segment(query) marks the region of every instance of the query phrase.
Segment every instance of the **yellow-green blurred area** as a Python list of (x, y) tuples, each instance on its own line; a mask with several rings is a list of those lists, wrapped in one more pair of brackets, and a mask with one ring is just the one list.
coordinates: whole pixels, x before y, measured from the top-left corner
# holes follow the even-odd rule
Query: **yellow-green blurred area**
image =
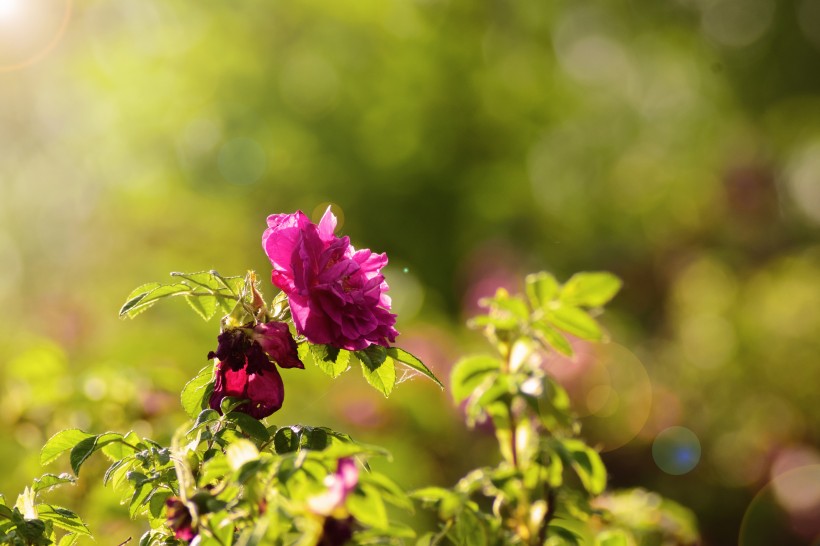
[[(462, 323), (497, 285), (520, 290), (524, 273), (545, 269), (564, 279), (577, 270), (610, 270), (624, 279), (624, 289), (602, 318), (614, 343), (596, 348), (579, 344), (573, 361), (556, 360), (552, 368), (570, 390), (590, 441), (603, 449), (612, 488), (641, 485), (694, 509), (707, 545), (816, 544), (820, 531), (820, 240), (820, 0), (506, 0), (180, 1), (176, 0), (0, 0), (0, 489), (10, 501), (34, 476), (67, 469), (66, 461), (41, 469), (37, 450), (51, 434), (64, 427), (138, 432), (165, 442), (183, 420), (177, 393), (215, 347), (218, 322), (204, 323), (181, 301), (169, 302), (130, 322), (117, 320), (117, 310), (133, 287), (176, 271), (269, 272), (260, 242), (267, 214), (302, 209), (316, 221), (330, 202), (354, 245), (387, 252), (401, 346), (419, 355), (443, 379), (460, 353), (485, 350)], [(496, 462), (494, 441), (487, 431), (466, 431), (447, 394), (420, 377), (408, 377), (386, 401), (353, 370), (334, 382), (315, 369), (285, 371), (286, 406), (268, 422), (330, 425), (393, 450), (393, 463), (378, 463), (404, 486), (451, 485), (470, 468)], [(115, 544), (142, 532), (101, 481), (103, 460), (84, 469), (78, 485), (52, 497), (79, 510), (103, 543)]]

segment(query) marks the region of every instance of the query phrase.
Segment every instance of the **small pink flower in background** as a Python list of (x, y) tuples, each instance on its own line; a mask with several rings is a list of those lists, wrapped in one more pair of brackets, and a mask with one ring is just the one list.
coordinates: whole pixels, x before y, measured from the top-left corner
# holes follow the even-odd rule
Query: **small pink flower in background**
[(358, 480), (358, 469), (354, 460), (350, 458), (343, 458), (339, 460), (336, 472), (328, 475), (325, 479), (325, 484), (327, 491), (308, 499), (308, 507), (315, 513), (319, 515), (329, 516), (335, 511), (343, 505), (348, 495), (355, 490)]
[(257, 419), (261, 419), (270, 415), (281, 408), (284, 400), (284, 384), (276, 367), (269, 359), (273, 358), (282, 368), (304, 368), (298, 357), (296, 344), (285, 323), (273, 322), (257, 325), (246, 335), (247, 328), (240, 328), (223, 331), (218, 337), (218, 349), (208, 354), (208, 358), (218, 358), (214, 390), (209, 400), (209, 407), (221, 413), (221, 401), (228, 396), (250, 400), (236, 409)]
[(386, 254), (376, 254), (367, 249), (357, 250), (351, 245), (348, 238), (335, 236), (336, 218), (328, 208), (318, 225), (313, 224), (301, 211), (291, 214), (270, 215), (267, 219), (268, 228), (263, 235), (263, 247), (273, 266), (272, 283), (286, 293), (297, 331), (313, 343), (326, 344), (349, 350), (361, 350), (373, 344), (388, 346), (398, 334), (394, 327), (396, 316), (390, 312), (391, 300), (386, 293), (389, 288), (380, 270), (388, 263)]

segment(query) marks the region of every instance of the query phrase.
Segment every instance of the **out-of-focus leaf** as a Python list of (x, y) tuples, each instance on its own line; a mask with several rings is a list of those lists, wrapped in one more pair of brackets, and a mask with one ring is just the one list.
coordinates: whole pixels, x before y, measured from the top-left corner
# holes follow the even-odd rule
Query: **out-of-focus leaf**
[(582, 272), (572, 276), (563, 287), (560, 294), (560, 300), (568, 305), (577, 306), (598, 307), (604, 305), (614, 297), (620, 289), (622, 284), (619, 278), (607, 272)]
[(581, 546), (583, 543), (583, 537), (567, 526), (565, 522), (559, 519), (552, 520), (547, 528), (547, 540), (544, 546)]
[(561, 439), (551, 438), (547, 440), (547, 445), (560, 456), (565, 466), (571, 467), (578, 477), (584, 487), (590, 495), (598, 495), (605, 490), (607, 477), (606, 469), (598, 453), (579, 439)]
[(363, 473), (360, 479), (360, 483), (372, 485), (381, 495), (384, 500), (398, 507), (409, 511), (413, 511), (413, 505), (406, 492), (401, 489), (397, 484), (382, 474), (375, 472)]
[(531, 326), (535, 334), (537, 339), (547, 346), (567, 356), (572, 356), (573, 350), (570, 344), (564, 336), (554, 328), (553, 328), (542, 320), (531, 322)]
[(546, 320), (554, 326), (564, 331), (582, 339), (593, 341), (599, 341), (602, 337), (602, 333), (596, 321), (592, 318), (584, 311), (576, 307), (561, 305), (546, 311), (545, 316)]
[(385, 506), (381, 496), (377, 490), (369, 486), (366, 485), (358, 487), (356, 491), (347, 498), (346, 505), (355, 519), (368, 526), (380, 529), (384, 529), (388, 527), (389, 523)]
[(457, 404), (472, 395), (477, 386), (485, 380), (487, 374), (496, 373), (500, 370), (502, 362), (494, 357), (483, 355), (465, 357), (456, 363), (451, 374), (451, 389), (453, 397)]
[(542, 309), (557, 296), (559, 289), (559, 284), (555, 278), (550, 274), (546, 272), (539, 272), (527, 276), (525, 289), (531, 305), (533, 309)]
[(453, 530), (457, 544), (461, 544), (473, 546), (486, 546), (488, 543), (487, 531), (485, 526), (474, 512), (469, 509), (465, 509), (460, 512), (456, 518)]
[(595, 538), (595, 546), (635, 546), (635, 542), (624, 530), (607, 530), (598, 534)]

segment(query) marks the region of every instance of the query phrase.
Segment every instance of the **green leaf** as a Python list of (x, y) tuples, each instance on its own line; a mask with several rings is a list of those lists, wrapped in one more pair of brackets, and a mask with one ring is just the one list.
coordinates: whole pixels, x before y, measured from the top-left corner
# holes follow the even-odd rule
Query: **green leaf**
[(33, 481), (32, 489), (36, 493), (47, 491), (64, 484), (68, 483), (73, 484), (76, 482), (76, 478), (67, 473), (63, 473), (59, 475), (51, 474), (46, 474), (39, 478)]
[(573, 356), (573, 350), (570, 344), (562, 334), (542, 321), (536, 321), (531, 324), (536, 338), (546, 346), (555, 349), (560, 353), (569, 356)]
[(166, 501), (171, 496), (171, 492), (163, 489), (155, 489), (150, 496), (148, 504), (149, 506), (149, 512), (152, 518), (156, 519), (160, 519), (164, 510)]
[(70, 461), (72, 469), (77, 476), (84, 461), (96, 450), (98, 436), (92, 436), (83, 440), (73, 447), (70, 453)]
[(630, 540), (630, 538), (628, 534), (621, 530), (607, 530), (598, 534), (595, 538), (595, 546), (634, 546), (634, 541)]
[[(102, 442), (102, 451), (105, 456), (114, 461), (119, 460), (134, 454), (140, 450), (135, 447), (141, 442), (138, 436), (135, 432), (131, 431), (124, 436), (117, 434), (114, 438), (118, 440), (109, 442), (104, 438), (98, 439), (98, 444)], [(116, 433), (107, 433), (111, 435)]]
[(368, 383), (387, 397), (395, 386), (396, 377), (395, 364), (392, 358), (386, 356), (386, 352), (381, 353), (368, 351), (369, 347), (367, 349), (353, 353), (360, 359), (363, 374)]
[(299, 427), (290, 427), (286, 426), (278, 430), (274, 436), (274, 448), (276, 453), (280, 455), (297, 451), (300, 446), (300, 434), (294, 429)]
[(347, 507), (354, 518), (367, 526), (382, 529), (388, 528), (389, 523), (385, 506), (381, 496), (377, 490), (370, 486), (364, 485), (360, 485), (354, 493), (348, 496), (346, 503)]
[(412, 512), (413, 508), (413, 504), (405, 491), (400, 488), (397, 484), (382, 474), (375, 472), (370, 472), (361, 474), (359, 483), (371, 485), (379, 492), (384, 500), (398, 507)]
[(615, 276), (606, 272), (584, 272), (573, 275), (562, 288), (560, 296), (561, 301), (569, 305), (578, 306), (599, 307), (605, 304), (615, 296), (622, 286), (622, 282)]
[(107, 485), (111, 480), (116, 490), (125, 479), (127, 474), (138, 462), (134, 457), (129, 457), (115, 462), (106, 470), (103, 479), (103, 486)]
[(485, 527), (475, 513), (471, 510), (465, 509), (457, 516), (453, 530), (457, 544), (462, 544), (472, 546), (486, 546), (488, 542), (487, 532)]
[(129, 504), (129, 514), (132, 519), (134, 519), (141, 509), (149, 500), (149, 496), (154, 489), (146, 483), (144, 483), (136, 487)]
[(456, 363), (451, 374), (451, 389), (453, 397), (456, 403), (459, 403), (473, 394), (474, 390), (487, 378), (488, 374), (496, 374), (500, 369), (502, 363), (496, 358), (484, 355), (479, 355), (464, 358)]
[(568, 527), (563, 521), (555, 519), (548, 525), (547, 530), (548, 539), (545, 543), (545, 546), (580, 546), (583, 542), (583, 537), (573, 530)]
[(213, 388), (213, 365), (208, 365), (200, 370), (197, 375), (184, 386), (181, 393), (181, 402), (184, 410), (192, 419), (197, 417), (201, 411), (208, 407), (208, 400)]
[(77, 429), (67, 429), (57, 433), (48, 440), (40, 452), (40, 461), (41, 465), (46, 465), (54, 461), (64, 452), (74, 447), (83, 440), (95, 436)]
[(587, 491), (593, 496), (601, 494), (605, 490), (607, 480), (606, 469), (598, 453), (579, 439), (552, 439), (547, 442), (558, 454), (566, 466), (570, 466), (574, 471)]
[(546, 320), (556, 327), (582, 339), (593, 341), (599, 341), (602, 337), (602, 333), (597, 323), (584, 311), (578, 308), (565, 305), (561, 305), (546, 312)]
[(208, 320), (214, 316), (219, 307), (228, 312), (232, 309), (240, 298), (245, 296), (243, 288), (245, 284), (245, 277), (222, 277), (214, 271), (193, 273), (170, 273), (174, 277), (181, 280), (168, 284), (163, 284), (154, 282), (142, 285), (130, 293), (119, 313), (121, 318), (127, 317), (132, 318), (153, 305), (161, 299), (173, 296), (184, 296), (190, 305), (203, 319)]
[(329, 345), (316, 345), (307, 343), (314, 362), (323, 372), (333, 378), (335, 378), (348, 369), (350, 360), (350, 352), (346, 350), (333, 347)]
[(218, 301), (217, 297), (209, 295), (186, 295), (185, 297), (186, 301), (189, 305), (203, 320), (208, 321), (215, 315), (218, 308)]
[[(125, 304), (121, 308), (119, 313), (120, 317), (131, 312), (149, 293), (161, 286), (161, 283), (155, 282), (144, 284), (136, 288), (127, 296)], [(134, 316), (140, 312), (139, 310), (128, 316)], [(145, 306), (143, 310), (148, 308), (150, 306)]]
[(550, 274), (546, 272), (538, 272), (540, 273), (531, 274), (526, 277), (526, 285), (525, 289), (531, 305), (532, 309), (545, 309), (549, 303), (554, 300), (558, 293), (559, 289), (559, 284), (555, 278)]
[(410, 353), (398, 347), (391, 347), (387, 349), (387, 355), (395, 361), (399, 362), (421, 373), (436, 383), (440, 388), (444, 389), (444, 385), (441, 382), (422, 361)]
[(80, 535), (91, 536), (89, 529), (78, 515), (71, 511), (61, 507), (44, 504), (39, 504), (37, 508), (40, 520), (51, 521), (53, 525), (61, 529)]
[(183, 283), (178, 283), (162, 285), (158, 283), (149, 283), (140, 287), (131, 293), (118, 313), (121, 318), (125, 317), (132, 318), (144, 311), (161, 299), (166, 297), (184, 294), (192, 292), (191, 287)]
[(78, 540), (80, 535), (72, 533), (67, 533), (57, 542), (57, 546), (73, 546)]
[(394, 541), (387, 540), (387, 537), (399, 539), (412, 539), (416, 537), (415, 531), (409, 526), (392, 521), (387, 529), (365, 529), (355, 531), (351, 544), (364, 545), (372, 545), (405, 544), (404, 540)]
[(235, 422), (242, 431), (249, 436), (261, 442), (267, 442), (270, 438), (267, 428), (260, 421), (245, 413), (237, 411), (235, 411), (226, 415), (226, 419)]

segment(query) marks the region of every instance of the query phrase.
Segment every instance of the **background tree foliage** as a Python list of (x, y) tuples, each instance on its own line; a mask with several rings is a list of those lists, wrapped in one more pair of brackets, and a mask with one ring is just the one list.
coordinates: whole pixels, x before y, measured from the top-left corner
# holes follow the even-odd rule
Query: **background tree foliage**
[[(616, 345), (592, 359), (579, 343), (574, 363), (557, 362), (589, 432), (598, 434), (613, 485), (643, 485), (695, 509), (708, 544), (801, 543), (818, 535), (818, 523), (798, 500), (813, 480), (771, 481), (774, 476), (816, 476), (820, 423), (816, 400), (820, 319), (820, 96), (820, 4), (817, 0), (555, 1), (392, 0), (212, 3), (149, 0), (13, 1), (0, 2), (0, 329), (0, 435), (1, 491), (11, 495), (42, 473), (36, 451), (57, 429), (126, 430), (167, 438), (183, 417), (174, 392), (203, 365), (215, 342), (211, 330), (170, 307), (126, 326), (115, 318), (123, 293), (158, 271), (221, 269), (226, 276), (268, 268), (258, 243), (266, 214), (301, 209), (315, 218), (331, 202), (351, 239), (388, 253), (401, 342), (445, 378), (456, 356), (479, 342), (459, 326), (498, 283), (514, 288), (524, 272), (548, 268), (564, 279), (574, 270), (611, 270), (624, 280), (624, 288), (603, 321)], [(434, 482), (449, 486), (470, 468), (486, 464), (492, 438), (467, 432), (444, 395), (416, 380), (398, 390), (388, 403), (359, 382), (341, 377), (342, 389), (316, 372), (293, 377), (281, 420), (329, 423), (386, 446), (395, 454), (391, 474), (407, 488)], [(114, 494), (95, 485), (93, 460), (86, 479), (67, 491), (99, 536), (137, 535)], [(687, 427), (700, 441), (700, 463), (684, 477), (660, 469), (656, 437), (670, 426)]]

